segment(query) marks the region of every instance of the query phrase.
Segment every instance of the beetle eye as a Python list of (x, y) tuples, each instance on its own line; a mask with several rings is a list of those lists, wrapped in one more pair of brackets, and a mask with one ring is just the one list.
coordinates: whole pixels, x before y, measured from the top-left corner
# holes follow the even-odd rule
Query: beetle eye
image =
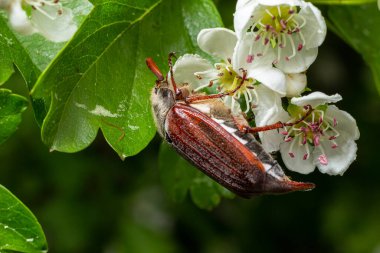
[(160, 90), (162, 91), (162, 97), (165, 98), (170, 97), (172, 91), (170, 89), (164, 88)]

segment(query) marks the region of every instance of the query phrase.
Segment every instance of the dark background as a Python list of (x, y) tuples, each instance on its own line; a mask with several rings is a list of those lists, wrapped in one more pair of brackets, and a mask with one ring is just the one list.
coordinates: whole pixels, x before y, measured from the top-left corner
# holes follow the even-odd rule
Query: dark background
[[(308, 176), (285, 172), (295, 179), (316, 182), (317, 188), (312, 191), (279, 196), (268, 196), (247, 200), (239, 198), (224, 201), (211, 212), (200, 210), (188, 199), (183, 203), (173, 203), (160, 186), (157, 164), (158, 149), (161, 141), (157, 136), (139, 155), (121, 161), (106, 143), (100, 133), (92, 147), (75, 154), (49, 153), (48, 148), (42, 144), (39, 130), (34, 120), (31, 108), (25, 113), (19, 129), (7, 142), (0, 146), (0, 183), (9, 189), (29, 207), (39, 220), (46, 234), (51, 252), (144, 252), (206, 252), (210, 253), (259, 252), (331, 252), (354, 253), (361, 252), (380, 253), (380, 197), (379, 176), (380, 110), (380, 101), (370, 71), (360, 56), (330, 31), (325, 42), (320, 48), (318, 59), (308, 71), (308, 85), (314, 90), (319, 90), (329, 94), (340, 93), (344, 100), (338, 103), (339, 108), (349, 112), (357, 121), (361, 134), (357, 159), (343, 176), (327, 176), (316, 171)], [(216, 1), (227, 27), (232, 28), (232, 13), (235, 7), (235, 1)], [(5, 87), (27, 94), (20, 76), (15, 74)]]

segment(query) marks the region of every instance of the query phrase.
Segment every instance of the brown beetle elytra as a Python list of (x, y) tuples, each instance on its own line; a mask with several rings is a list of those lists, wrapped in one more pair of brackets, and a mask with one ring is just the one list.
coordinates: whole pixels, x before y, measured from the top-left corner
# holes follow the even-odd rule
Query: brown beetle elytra
[[(147, 66), (156, 75), (157, 80), (151, 96), (153, 113), (159, 134), (180, 154), (186, 159), (207, 175), (228, 189), (240, 196), (247, 198), (257, 195), (268, 194), (278, 194), (296, 191), (313, 189), (315, 185), (311, 183), (296, 182), (289, 179), (284, 173), (277, 161), (273, 159), (271, 155), (264, 151), (261, 145), (250, 132), (256, 132), (248, 124), (243, 116), (237, 117), (232, 115), (230, 111), (219, 98), (229, 94), (201, 95), (191, 94), (186, 87), (178, 87), (174, 79), (170, 55), (169, 54), (170, 80), (164, 78), (158, 67), (151, 58), (146, 59)], [(266, 128), (271, 129), (280, 127), (282, 123), (277, 123)], [(258, 131), (267, 130), (262, 126)]]

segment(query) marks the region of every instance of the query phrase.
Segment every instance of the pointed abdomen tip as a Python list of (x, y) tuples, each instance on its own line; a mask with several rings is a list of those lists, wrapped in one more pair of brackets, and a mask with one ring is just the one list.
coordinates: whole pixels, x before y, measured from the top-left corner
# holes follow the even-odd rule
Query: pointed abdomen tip
[(314, 183), (304, 182), (289, 181), (288, 183), (292, 190), (295, 191), (309, 191), (315, 188), (315, 184)]

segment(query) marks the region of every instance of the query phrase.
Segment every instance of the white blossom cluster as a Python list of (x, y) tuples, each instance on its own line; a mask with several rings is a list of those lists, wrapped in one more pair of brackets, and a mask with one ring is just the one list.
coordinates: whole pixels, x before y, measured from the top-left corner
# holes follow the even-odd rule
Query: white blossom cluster
[(73, 20), (72, 10), (62, 6), (60, 0), (0, 0), (0, 9), (4, 9), (8, 14), (9, 24), (14, 30), (23, 35), (29, 35), (35, 33), (39, 33), (47, 39), (54, 42), (61, 42), (69, 40), (76, 31), (77, 27)]
[[(280, 151), (283, 161), (288, 169), (305, 174), (312, 172), (317, 167), (323, 173), (334, 175), (342, 175), (356, 158), (357, 146), (355, 142), (360, 136), (355, 120), (351, 115), (332, 104), (342, 99), (338, 94), (329, 96), (321, 92), (313, 92), (306, 95), (302, 95), (307, 89), (306, 69), (316, 60), (318, 49), (326, 37), (326, 23), (320, 11), (313, 5), (302, 0), (238, 0), (234, 17), (234, 31), (223, 28), (204, 29), (198, 34), (197, 43), (202, 50), (218, 59), (214, 65), (197, 55), (184, 55), (177, 60), (173, 69), (177, 82), (187, 82), (195, 92), (214, 85), (220, 93), (234, 92), (222, 99), (230, 107), (233, 114), (241, 114), (253, 110), (256, 126), (266, 126), (277, 122), (294, 123), (280, 129), (261, 132), (259, 136), (264, 149), (268, 152)], [(283, 101), (288, 101), (284, 110)]]

